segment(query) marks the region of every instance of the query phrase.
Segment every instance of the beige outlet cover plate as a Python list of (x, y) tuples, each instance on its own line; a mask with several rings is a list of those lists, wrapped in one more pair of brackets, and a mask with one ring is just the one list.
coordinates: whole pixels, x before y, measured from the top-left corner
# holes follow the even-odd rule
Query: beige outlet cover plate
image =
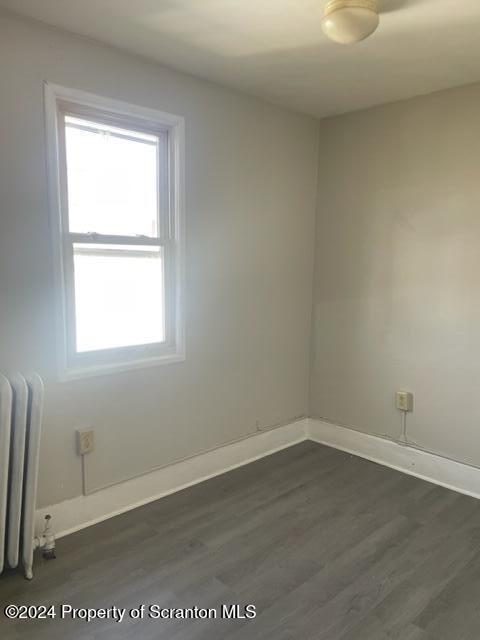
[(94, 450), (94, 430), (90, 429), (77, 430), (77, 449), (79, 455), (84, 455), (90, 453)]
[(396, 404), (397, 409), (402, 411), (413, 412), (413, 399), (414, 401), (413, 393), (405, 391), (398, 391), (395, 396)]

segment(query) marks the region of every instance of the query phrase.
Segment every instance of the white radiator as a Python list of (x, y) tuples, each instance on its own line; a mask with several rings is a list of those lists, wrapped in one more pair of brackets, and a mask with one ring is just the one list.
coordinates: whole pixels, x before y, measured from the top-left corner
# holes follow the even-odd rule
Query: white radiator
[(26, 377), (19, 374), (12, 375), (9, 379), (0, 374), (0, 574), (5, 567), (15, 568), (22, 562), (27, 578), (32, 579), (33, 554), (36, 543), (34, 537), (34, 526), (43, 402), (43, 384), (41, 378), (36, 374)]

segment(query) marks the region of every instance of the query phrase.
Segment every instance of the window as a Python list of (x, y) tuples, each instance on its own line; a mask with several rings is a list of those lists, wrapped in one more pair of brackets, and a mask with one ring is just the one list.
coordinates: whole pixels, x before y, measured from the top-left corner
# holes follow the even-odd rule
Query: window
[(182, 309), (183, 239), (182, 191), (183, 179), (183, 120), (177, 117), (46, 84), (47, 133), (49, 144), (50, 186), (58, 297), (58, 349), (62, 377), (69, 378), (183, 360), (184, 340)]

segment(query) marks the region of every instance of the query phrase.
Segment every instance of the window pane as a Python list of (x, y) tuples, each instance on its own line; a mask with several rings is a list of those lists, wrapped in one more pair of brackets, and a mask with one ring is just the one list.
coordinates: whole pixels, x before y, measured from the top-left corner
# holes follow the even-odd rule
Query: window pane
[(119, 347), (163, 342), (165, 338), (163, 271), (163, 251), (161, 247), (74, 244), (75, 315), (76, 319), (76, 350), (81, 352)]
[(158, 236), (157, 152), (159, 139), (155, 136), (126, 130), (66, 116), (65, 121), (69, 223), (69, 231), (83, 233), (93, 232), (111, 235), (137, 235)]

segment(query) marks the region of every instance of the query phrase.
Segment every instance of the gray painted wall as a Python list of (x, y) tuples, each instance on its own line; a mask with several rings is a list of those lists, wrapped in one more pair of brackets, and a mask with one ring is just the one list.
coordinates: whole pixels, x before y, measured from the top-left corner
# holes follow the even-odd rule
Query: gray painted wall
[(415, 392), (415, 411), (408, 419), (409, 440), (440, 454), (472, 464), (480, 465), (480, 306), (480, 90), (479, 84), (325, 120), (321, 122), (319, 183), (310, 414), (367, 432), (397, 438), (400, 433), (400, 417), (394, 406), (394, 391), (401, 388)]
[[(0, 275), (0, 370), (38, 370), (46, 382), (46, 406), (41, 458), (39, 507), (81, 494), (81, 462), (75, 451), (75, 429), (89, 425), (96, 429), (96, 451), (87, 458), (89, 483), (92, 488), (114, 483), (191, 454), (197, 453), (256, 431), (306, 415), (316, 186), (318, 122), (167, 69), (108, 47), (5, 14), (0, 14)], [(48, 215), (42, 82), (46, 80), (186, 117), (187, 358), (185, 363), (58, 384), (55, 371), (53, 280)]]
[[(74, 430), (91, 424), (96, 430), (96, 452), (87, 458), (90, 487), (104, 486), (232, 440), (308, 413), (308, 370), (319, 123), (104, 46), (0, 12), (0, 150), (0, 370), (39, 370), (46, 382), (46, 408), (41, 460), (39, 507), (81, 494), (81, 463), (75, 452)], [(476, 405), (480, 339), (480, 179), (480, 84), (321, 121), (319, 182), (310, 387), (310, 414), (372, 433), (397, 439), (402, 425), (392, 400), (396, 389), (411, 389), (416, 395), (415, 411), (408, 421), (409, 440), (428, 449), (468, 463), (480, 464), (479, 438), (480, 408)], [(185, 116), (187, 132), (187, 359), (185, 363), (59, 384), (56, 379), (52, 264), (47, 202), (42, 82), (46, 80)]]

